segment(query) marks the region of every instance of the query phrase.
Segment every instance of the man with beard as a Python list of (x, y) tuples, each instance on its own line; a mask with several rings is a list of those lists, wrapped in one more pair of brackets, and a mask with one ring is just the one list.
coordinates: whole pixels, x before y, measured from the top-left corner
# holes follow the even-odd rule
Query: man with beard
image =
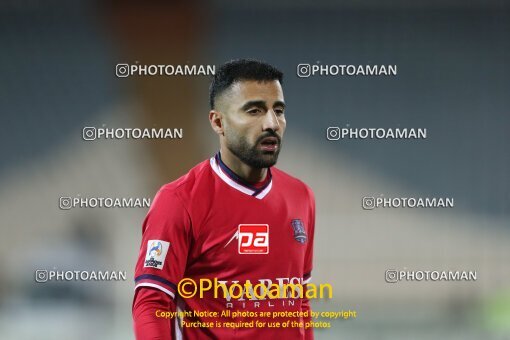
[[(184, 176), (171, 183), (164, 185), (157, 194), (143, 225), (143, 237), (135, 273), (135, 295), (133, 303), (134, 328), (137, 339), (230, 339), (234, 338), (257, 339), (313, 339), (312, 329), (303, 327), (266, 327), (270, 323), (292, 321), (304, 324), (310, 320), (310, 303), (303, 293), (268, 296), (266, 288), (291, 284), (306, 285), (311, 278), (315, 216), (315, 202), (311, 189), (302, 182), (274, 167), (279, 154), (286, 125), (284, 96), (281, 85), (283, 74), (271, 65), (254, 60), (242, 59), (226, 63), (216, 72), (210, 87), (210, 123), (220, 142), (220, 150), (215, 156), (197, 165)], [(237, 284), (238, 290), (213, 289), (213, 282), (227, 288)], [(275, 316), (292, 315), (292, 317), (270, 317)], [(207, 279), (210, 284), (199, 284)]]

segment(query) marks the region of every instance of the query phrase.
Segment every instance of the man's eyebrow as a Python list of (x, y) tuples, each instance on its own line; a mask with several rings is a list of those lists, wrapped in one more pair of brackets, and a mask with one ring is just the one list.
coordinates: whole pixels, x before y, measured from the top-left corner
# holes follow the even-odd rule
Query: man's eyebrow
[(262, 100), (252, 100), (254, 101), (249, 101), (244, 104), (241, 108), (241, 110), (245, 111), (251, 107), (256, 107), (260, 108), (267, 109), (266, 102)]
[(286, 105), (285, 104), (283, 101), (276, 101), (273, 106), (273, 107), (278, 106), (285, 108)]
[[(254, 101), (249, 101), (242, 106), (241, 108), (244, 112), (245, 111), (251, 107), (256, 107), (260, 108), (267, 109), (266, 102), (262, 100), (252, 100)], [(273, 106), (274, 107), (280, 107), (285, 108), (285, 103), (282, 101), (276, 101)]]

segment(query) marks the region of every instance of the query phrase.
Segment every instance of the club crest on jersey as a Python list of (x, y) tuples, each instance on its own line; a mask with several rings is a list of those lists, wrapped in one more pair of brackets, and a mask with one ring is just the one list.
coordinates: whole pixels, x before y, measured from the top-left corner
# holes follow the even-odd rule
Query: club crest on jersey
[(238, 239), (238, 254), (269, 254), (269, 224), (239, 224), (238, 229), (231, 239), (227, 243), (224, 247), (225, 249), (234, 239)]
[(305, 230), (304, 225), (301, 219), (294, 219), (291, 221), (291, 225), (293, 229), (294, 233), (294, 237), (296, 241), (302, 244), (306, 243), (307, 241), (307, 235)]
[(162, 270), (164, 263), (170, 244), (170, 243), (165, 241), (159, 240), (149, 240), (147, 246), (147, 251), (145, 260), (144, 267), (150, 267)]

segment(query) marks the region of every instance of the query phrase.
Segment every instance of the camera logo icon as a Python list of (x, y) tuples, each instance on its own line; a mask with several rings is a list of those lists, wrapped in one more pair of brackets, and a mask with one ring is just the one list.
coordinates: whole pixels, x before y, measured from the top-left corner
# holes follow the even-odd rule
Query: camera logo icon
[(385, 281), (388, 283), (394, 283), (398, 282), (398, 271), (394, 269), (389, 269), (391, 270), (386, 270), (385, 275)]
[(43, 283), (48, 281), (48, 271), (46, 270), (36, 270), (35, 275), (35, 281), (39, 283)]
[(59, 205), (60, 209), (64, 210), (68, 210), (72, 208), (72, 202), (71, 197), (60, 197), (59, 201)]
[(297, 76), (301, 78), (306, 78), (311, 76), (311, 65), (309, 64), (298, 64), (297, 69)]
[(97, 132), (95, 127), (84, 127), (83, 130), (82, 134), (82, 138), (87, 141), (91, 141), (96, 139), (97, 137)]
[(362, 201), (362, 205), (363, 209), (367, 210), (371, 210), (375, 208), (376, 206), (375, 198), (373, 197), (363, 197)]
[(330, 140), (339, 140), (340, 138), (340, 128), (338, 127), (328, 127), (327, 130), (327, 139)]
[(117, 64), (116, 67), (116, 76), (120, 78), (124, 78), (129, 76), (129, 64)]

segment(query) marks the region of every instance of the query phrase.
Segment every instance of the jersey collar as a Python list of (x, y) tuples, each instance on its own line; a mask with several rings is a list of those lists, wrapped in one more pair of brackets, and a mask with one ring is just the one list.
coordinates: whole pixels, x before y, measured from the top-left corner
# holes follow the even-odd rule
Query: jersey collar
[(272, 187), (272, 175), (269, 167), (267, 175), (269, 179), (265, 185), (259, 188), (256, 188), (233, 172), (233, 171), (224, 164), (221, 158), (220, 151), (215, 156), (210, 158), (210, 163), (211, 167), (216, 174), (227, 184), (237, 190), (254, 197), (258, 199), (262, 199), (268, 194)]

